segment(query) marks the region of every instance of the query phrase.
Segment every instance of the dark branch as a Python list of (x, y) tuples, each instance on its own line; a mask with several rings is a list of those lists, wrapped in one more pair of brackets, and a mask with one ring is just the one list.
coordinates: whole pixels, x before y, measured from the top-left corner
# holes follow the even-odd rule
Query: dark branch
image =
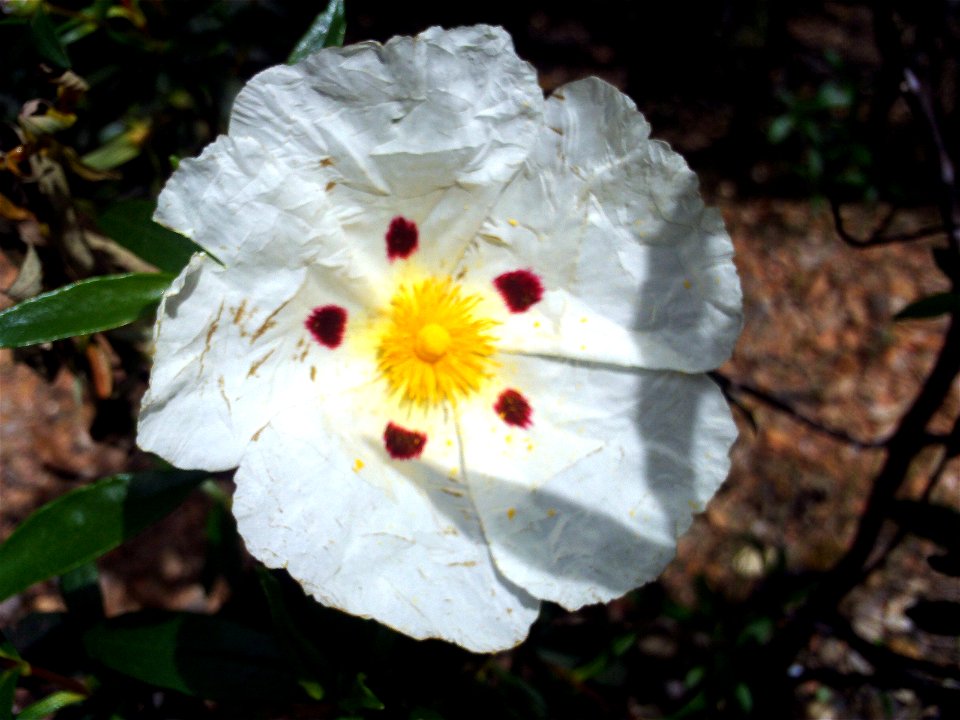
[[(956, 440), (960, 435), (960, 418), (958, 416), (950, 433), (941, 440), (945, 447), (944, 451), (939, 461), (927, 480), (924, 490), (919, 499), (922, 502), (928, 502), (934, 488), (942, 477), (951, 458), (951, 439)], [(903, 527), (899, 527), (882, 552), (878, 553), (874, 562), (865, 568), (861, 574), (861, 579), (864, 579), (884, 566), (894, 549), (901, 543), (908, 533)], [(937, 437), (928, 434), (928, 438)]]
[(873, 449), (885, 447), (886, 440), (863, 440), (855, 437), (841, 430), (827, 426), (802, 414), (789, 403), (768, 392), (743, 383), (736, 382), (718, 372), (714, 371), (708, 374), (720, 386), (723, 392), (735, 402), (738, 406), (742, 406), (734, 395), (738, 394), (750, 396), (783, 413), (796, 422), (810, 429), (839, 441), (860, 449)]
[(891, 209), (870, 235), (864, 238), (858, 238), (848, 231), (842, 218), (840, 202), (835, 199), (830, 199), (830, 204), (835, 230), (838, 236), (847, 244), (853, 247), (860, 248), (874, 247), (891, 244), (910, 242), (927, 238), (947, 232), (943, 225), (925, 227), (911, 232), (895, 234), (883, 234), (898, 211), (897, 209)]

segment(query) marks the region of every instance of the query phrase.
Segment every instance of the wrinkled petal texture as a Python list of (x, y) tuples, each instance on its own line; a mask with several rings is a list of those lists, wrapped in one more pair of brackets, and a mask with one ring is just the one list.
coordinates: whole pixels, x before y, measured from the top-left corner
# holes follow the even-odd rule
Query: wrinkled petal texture
[[(649, 136), (649, 128), (630, 100), (602, 80), (569, 83), (544, 101), (533, 69), (515, 55), (509, 35), (497, 28), (477, 26), (322, 51), (295, 65), (272, 68), (253, 78), (237, 97), (229, 130), (197, 158), (183, 161), (160, 196), (156, 219), (204, 246), (168, 290), (158, 312), (154, 368), (139, 420), (139, 445), (182, 467), (222, 470), (237, 467), (234, 512), (249, 551), (269, 567), (284, 568), (322, 603), (382, 622), (415, 638), (441, 638), (484, 653), (522, 642), (544, 599), (571, 609), (614, 598), (656, 577), (673, 556), (678, 539), (726, 477), (735, 428), (721, 392), (703, 373), (727, 359), (741, 326), (741, 298), (730, 241), (718, 213), (702, 205), (695, 177), (680, 156)], [(423, 276), (456, 278), (496, 325), (495, 377), (464, 401), (434, 409), (411, 408), (389, 393), (378, 368), (375, 325), (401, 283)], [(543, 288), (529, 307), (513, 308), (495, 287), (498, 277), (527, 270)], [(385, 233), (397, 216), (418, 230), (417, 252), (400, 260), (386, 252)], [(421, 432), (426, 442), (407, 460), (391, 452), (384, 432), (388, 421)], [(508, 423), (495, 407), (507, 387), (527, 404), (530, 415)], [(304, 321), (320, 308), (334, 308), (330, 340), (321, 343)]]
[(514, 325), (503, 330), (504, 349), (650, 368), (700, 372), (717, 367), (728, 358), (742, 325), (740, 284), (732, 261), (733, 248), (717, 211), (706, 209), (699, 196), (696, 177), (681, 157), (661, 142), (649, 140), (649, 127), (630, 99), (605, 82), (591, 78), (562, 87), (548, 100), (538, 142), (522, 170), (504, 192), (481, 231), (476, 254), (467, 260), (476, 273), (493, 276), (519, 262), (538, 269), (550, 290), (537, 314), (517, 317)]

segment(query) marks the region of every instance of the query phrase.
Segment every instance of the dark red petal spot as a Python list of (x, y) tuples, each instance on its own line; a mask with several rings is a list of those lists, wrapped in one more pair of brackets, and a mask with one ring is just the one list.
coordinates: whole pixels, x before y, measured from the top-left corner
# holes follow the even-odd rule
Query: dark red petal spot
[(414, 431), (408, 430), (390, 422), (386, 427), (383, 437), (386, 450), (393, 459), (410, 459), (418, 457), (422, 452), (427, 440), (426, 434)]
[(386, 234), (387, 257), (390, 261), (408, 258), (418, 247), (418, 228), (414, 222), (398, 215), (392, 219)]
[(494, 410), (506, 424), (527, 429), (532, 423), (532, 407), (524, 396), (516, 390), (507, 389), (500, 394), (494, 406)]
[(333, 349), (339, 346), (343, 339), (347, 318), (347, 311), (343, 308), (334, 304), (315, 308), (305, 321), (305, 326), (319, 343), (329, 348)]
[(511, 312), (516, 313), (524, 312), (542, 299), (544, 289), (539, 277), (529, 270), (518, 270), (501, 274), (492, 281), (500, 293)]

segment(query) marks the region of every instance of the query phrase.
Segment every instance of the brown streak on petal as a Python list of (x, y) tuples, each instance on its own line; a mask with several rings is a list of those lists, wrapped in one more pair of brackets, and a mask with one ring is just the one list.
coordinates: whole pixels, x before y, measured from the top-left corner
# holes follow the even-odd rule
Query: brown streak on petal
[(311, 381), (315, 381), (316, 377), (316, 367), (311, 365), (310, 370), (310, 377)]
[(263, 364), (273, 353), (275, 349), (271, 349), (261, 358), (253, 363), (250, 368), (248, 372), (247, 377), (252, 377)]
[(555, 127), (550, 126), (549, 129), (557, 134), (562, 136), (564, 133), (562, 129)]
[(244, 313), (246, 308), (247, 300), (244, 298), (236, 310), (233, 317), (233, 322), (235, 325), (239, 325)]
[(251, 442), (257, 442), (261, 434), (267, 425), (265, 425), (260, 427), (251, 437)]
[(216, 317), (208, 330), (205, 341), (205, 347), (201, 354), (199, 361), (199, 370), (198, 375), (203, 372), (204, 362), (205, 357), (210, 349), (213, 336), (217, 331), (224, 307), (224, 302), (221, 301)]
[(446, 563), (448, 567), (475, 567), (478, 563), (475, 561), (465, 561), (461, 562)]
[(225, 379), (223, 375), (219, 375), (218, 378), (218, 386), (220, 393), (226, 404), (229, 412), (233, 413), (232, 412), (231, 404), (225, 392)]
[(259, 328), (255, 331), (251, 337), (250, 343), (252, 344), (256, 341), (273, 326), (276, 324), (274, 319), (277, 315), (291, 300), (287, 300), (275, 309), (263, 322)]
[(334, 160), (330, 157), (325, 157), (320, 161), (319, 165), (322, 167), (329, 167), (334, 165)]
[(329, 192), (335, 187), (337, 183), (334, 181), (330, 181), (326, 184), (325, 189), (328, 193)]
[(441, 488), (441, 491), (455, 497), (463, 497), (464, 493), (460, 491), (448, 488)]

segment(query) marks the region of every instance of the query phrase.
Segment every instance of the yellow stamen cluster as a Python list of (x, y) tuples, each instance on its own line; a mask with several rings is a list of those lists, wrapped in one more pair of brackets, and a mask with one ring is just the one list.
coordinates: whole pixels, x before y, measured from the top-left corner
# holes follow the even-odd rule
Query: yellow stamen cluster
[(378, 344), (378, 370), (386, 380), (392, 393), (399, 395), (402, 401), (424, 408), (434, 407), (447, 402), (454, 403), (478, 390), (491, 373), (496, 339), (490, 334), (497, 322), (473, 315), (481, 299), (478, 295), (464, 293), (450, 278), (431, 277), (417, 282), (401, 284), (391, 300)]

